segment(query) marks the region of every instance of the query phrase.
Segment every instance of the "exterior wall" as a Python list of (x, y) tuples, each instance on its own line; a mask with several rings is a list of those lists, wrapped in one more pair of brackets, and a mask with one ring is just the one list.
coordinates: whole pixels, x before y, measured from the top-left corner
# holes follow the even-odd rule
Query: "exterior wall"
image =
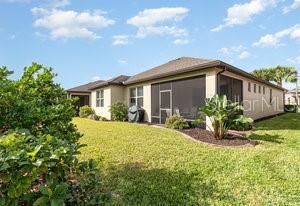
[(104, 117), (110, 120), (111, 120), (111, 115), (109, 111), (109, 110), (111, 103), (111, 88), (109, 87), (104, 87), (104, 88), (97, 89), (100, 90), (104, 90), (104, 107), (96, 107), (96, 92), (97, 90), (93, 90), (91, 94), (91, 106), (94, 110), (97, 115)]
[(202, 75), (206, 75), (206, 95), (212, 96), (217, 93), (216, 92), (216, 74), (219, 69), (213, 68), (208, 68), (210, 69), (206, 69), (198, 71), (191, 72), (183, 74), (176, 75), (169, 77), (163, 78), (156, 80), (149, 81), (141, 84), (136, 84), (130, 85), (125, 88), (125, 101), (128, 106), (130, 104), (129, 99), (130, 95), (129, 94), (130, 88), (139, 87), (139, 86), (143, 86), (144, 90), (144, 106), (143, 108), (145, 111), (144, 121), (149, 122), (151, 122), (151, 84), (152, 84), (169, 81), (174, 80), (182, 79), (190, 77)]
[[(284, 102), (284, 91), (256, 81), (248, 78), (225, 71), (223, 74), (243, 81), (243, 105), (245, 110), (243, 115), (253, 118), (254, 120), (269, 116), (275, 115), (283, 112)], [(270, 105), (270, 89), (272, 89), (273, 96), (273, 100)], [(251, 92), (248, 91), (248, 82), (252, 83), (251, 84)], [(256, 93), (254, 93), (254, 84), (256, 84)], [(263, 86), (265, 86), (265, 94), (263, 94)], [(261, 93), (259, 93), (259, 84), (261, 87)]]
[[(296, 105), (296, 94), (294, 93), (286, 93), (285, 96), (285, 104), (290, 105)], [(300, 94), (298, 94), (298, 104), (300, 101)]]
[[(111, 104), (112, 104), (117, 101), (124, 102), (124, 87), (122, 86), (116, 86), (112, 85), (107, 87), (97, 89), (97, 90), (92, 91), (91, 98), (91, 106), (94, 110), (97, 115), (104, 117), (110, 120), (111, 120), (111, 114), (109, 111)], [(96, 91), (99, 90), (104, 90), (104, 107), (96, 107)]]
[(125, 90), (124, 86), (110, 86), (111, 90), (111, 104), (115, 102), (124, 102), (124, 90)]
[[(206, 78), (206, 98), (210, 98), (217, 94), (217, 73), (221, 70), (219, 69), (215, 69), (208, 72), (207, 71)], [(208, 130), (212, 129), (212, 122), (211, 122), (209, 117), (206, 117), (206, 129)]]

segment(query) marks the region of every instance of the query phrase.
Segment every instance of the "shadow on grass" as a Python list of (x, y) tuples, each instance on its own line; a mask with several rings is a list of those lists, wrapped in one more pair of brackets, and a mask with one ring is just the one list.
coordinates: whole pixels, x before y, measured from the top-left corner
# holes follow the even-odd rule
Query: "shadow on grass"
[(257, 141), (264, 141), (268, 142), (275, 143), (279, 144), (283, 142), (283, 138), (281, 136), (277, 135), (264, 134), (262, 135), (254, 133), (253, 133), (247, 137), (249, 138), (249, 139)]
[(210, 201), (211, 199), (220, 200), (223, 202), (234, 202), (235, 200), (233, 196), (227, 195), (219, 191), (215, 182), (200, 178), (199, 173), (195, 174), (188, 174), (183, 171), (168, 171), (164, 169), (148, 169), (137, 163), (132, 164), (121, 165), (109, 168), (108, 171), (108, 176), (104, 179), (108, 180), (107, 184), (112, 190), (114, 198), (118, 204), (125, 205), (211, 205)]

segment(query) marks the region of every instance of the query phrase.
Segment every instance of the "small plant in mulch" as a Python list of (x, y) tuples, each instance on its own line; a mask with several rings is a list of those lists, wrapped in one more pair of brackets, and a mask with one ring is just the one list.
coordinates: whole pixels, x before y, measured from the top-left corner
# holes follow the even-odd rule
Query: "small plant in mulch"
[(254, 144), (254, 142), (246, 138), (244, 134), (237, 132), (233, 132), (229, 129), (236, 128), (240, 130), (245, 130), (245, 128), (252, 127), (253, 120), (240, 114), (244, 113), (243, 112), (243, 107), (236, 102), (232, 102), (228, 100), (226, 96), (221, 96), (215, 95), (214, 97), (206, 99), (206, 105), (199, 109), (200, 118), (194, 121), (193, 125), (197, 126), (204, 122), (205, 116), (209, 117), (212, 127), (209, 127), (209, 131), (195, 127), (190, 129), (184, 130), (180, 130), (184, 133), (188, 135), (197, 140), (209, 143), (227, 146), (237, 146), (249, 144)]
[(166, 120), (165, 125), (167, 128), (174, 129), (184, 129), (189, 127), (189, 126), (187, 122), (182, 116), (178, 115), (173, 115), (169, 117)]
[[(201, 117), (205, 116), (209, 117), (212, 127), (208, 127), (213, 134), (216, 139), (222, 139), (227, 137), (229, 129), (235, 126), (239, 126), (249, 124), (250, 124), (254, 121), (250, 118), (246, 117), (242, 115), (243, 111), (243, 107), (237, 102), (233, 102), (229, 101), (225, 95), (222, 96), (216, 95), (214, 97), (206, 99), (205, 105), (200, 110), (200, 115)], [(204, 118), (200, 118), (202, 119), (196, 120), (199, 122)]]

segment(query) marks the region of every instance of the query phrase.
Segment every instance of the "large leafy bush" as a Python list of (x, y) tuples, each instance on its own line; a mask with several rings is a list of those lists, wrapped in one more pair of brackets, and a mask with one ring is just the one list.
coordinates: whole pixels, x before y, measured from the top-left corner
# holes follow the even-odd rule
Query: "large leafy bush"
[(242, 115), (243, 109), (243, 107), (236, 102), (232, 102), (228, 100), (226, 96), (221, 96), (215, 95), (214, 97), (206, 99), (206, 105), (201, 108), (200, 109), (200, 113), (203, 115), (208, 116), (212, 124), (212, 128), (210, 128), (214, 135), (216, 139), (221, 139), (227, 136), (227, 133), (229, 129), (235, 126), (240, 125), (247, 124), (253, 122), (253, 120)]
[(112, 120), (117, 121), (123, 121), (127, 120), (128, 116), (128, 107), (122, 102), (115, 102), (111, 105), (110, 110), (112, 118)]
[[(78, 132), (75, 126), (71, 121), (75, 114), (73, 107), (73, 100), (67, 99), (66, 94), (59, 84), (54, 83), (53, 79), (55, 76), (51, 68), (47, 68), (35, 63), (30, 66), (25, 68), (23, 76), (18, 80), (11, 80), (7, 78), (12, 72), (8, 71), (6, 67), (0, 68), (0, 186), (0, 205), (54, 205), (56, 206), (68, 204), (79, 205), (100, 204), (107, 200), (104, 194), (101, 190), (101, 181), (99, 181), (99, 175), (92, 175), (88, 178), (86, 174), (99, 174), (95, 167), (85, 162), (79, 162), (76, 155), (79, 154), (79, 150), (82, 145), (78, 141), (81, 136)], [(84, 185), (86, 181), (95, 182), (87, 188)]]
[(79, 114), (80, 117), (85, 118), (89, 117), (89, 116), (94, 114), (94, 113), (93, 109), (89, 106), (85, 105), (85, 106), (80, 107)]
[(189, 126), (186, 120), (181, 116), (177, 115), (175, 115), (168, 117), (166, 120), (165, 125), (167, 128), (176, 129), (184, 129), (189, 127)]

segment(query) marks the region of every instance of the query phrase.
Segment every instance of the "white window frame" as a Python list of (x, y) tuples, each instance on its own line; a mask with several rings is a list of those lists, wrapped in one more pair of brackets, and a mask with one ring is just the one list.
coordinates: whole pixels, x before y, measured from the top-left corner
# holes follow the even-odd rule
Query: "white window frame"
[[(142, 86), (137, 86), (139, 87), (134, 87), (129, 89), (129, 105), (132, 106), (134, 105), (131, 104), (131, 100), (134, 99), (135, 99), (135, 105), (140, 107), (144, 107), (144, 87)], [(139, 96), (138, 93), (138, 88), (142, 88), (142, 95)], [(142, 98), (142, 105), (138, 105), (138, 99), (141, 98)], [(136, 90), (134, 91), (135, 95), (136, 96), (133, 96), (132, 98), (131, 93), (132, 90)]]
[(104, 90), (97, 90), (96, 93), (96, 107), (104, 107)]

